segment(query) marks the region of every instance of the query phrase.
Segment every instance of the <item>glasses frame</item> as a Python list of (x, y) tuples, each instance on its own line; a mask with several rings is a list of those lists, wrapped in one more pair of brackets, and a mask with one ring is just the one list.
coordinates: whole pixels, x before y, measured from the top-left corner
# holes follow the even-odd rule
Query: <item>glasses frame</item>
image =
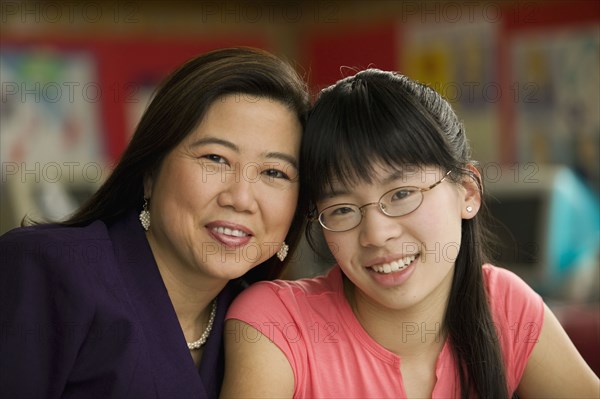
[[(325, 208), (314, 217), (314, 216), (309, 219), (312, 221), (318, 220), (320, 225), (326, 230), (334, 232), (344, 232), (349, 231), (357, 227), (361, 224), (365, 214), (364, 209), (365, 208), (372, 205), (378, 205), (379, 210), (385, 215), (392, 218), (405, 216), (414, 212), (422, 205), (424, 197), (423, 193), (431, 190), (443, 182), (451, 174), (452, 170), (448, 170), (442, 178), (428, 187), (422, 188), (411, 186), (400, 186), (387, 191), (380, 197), (378, 201), (365, 204), (361, 206), (357, 206), (356, 204), (348, 203), (340, 203), (329, 206)], [(391, 192), (398, 191), (402, 189), (407, 189), (409, 188), (421, 193), (421, 199), (418, 205), (410, 212), (400, 215), (391, 215), (386, 212), (384, 204), (381, 202), (383, 198)], [(326, 227), (321, 219), (325, 211), (333, 207), (337, 207), (342, 205), (351, 205), (349, 206), (357, 207), (360, 212), (360, 221), (353, 227), (343, 230), (336, 230)]]

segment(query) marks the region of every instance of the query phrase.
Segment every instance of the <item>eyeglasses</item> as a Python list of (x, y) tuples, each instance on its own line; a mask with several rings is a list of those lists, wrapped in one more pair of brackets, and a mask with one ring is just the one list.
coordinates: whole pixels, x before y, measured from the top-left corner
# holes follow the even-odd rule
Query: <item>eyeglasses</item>
[(327, 230), (335, 232), (342, 232), (350, 230), (358, 226), (361, 222), (364, 216), (364, 208), (373, 205), (378, 205), (380, 210), (386, 215), (390, 217), (397, 217), (406, 215), (415, 211), (421, 204), (423, 200), (423, 193), (432, 189), (442, 183), (450, 174), (451, 169), (437, 182), (425, 188), (421, 188), (408, 186), (395, 188), (382, 195), (379, 201), (368, 203), (359, 207), (355, 204), (345, 203), (336, 204), (323, 209), (318, 215), (318, 219), (321, 226)]

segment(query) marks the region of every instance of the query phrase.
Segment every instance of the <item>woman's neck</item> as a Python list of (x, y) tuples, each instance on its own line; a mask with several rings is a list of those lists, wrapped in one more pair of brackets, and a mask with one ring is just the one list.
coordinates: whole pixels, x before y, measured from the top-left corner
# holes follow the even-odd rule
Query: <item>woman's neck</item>
[(194, 331), (199, 329), (201, 324), (205, 324), (211, 309), (211, 303), (222, 289), (226, 285), (227, 281), (212, 281), (199, 275), (191, 275), (185, 272), (178, 273), (178, 269), (161, 267), (159, 263), (159, 270), (178, 319), (185, 333), (188, 330)]
[(187, 342), (197, 341), (206, 328), (211, 310), (211, 303), (227, 283), (228, 281), (213, 278), (189, 267), (184, 267), (176, 259), (166, 258), (158, 251), (153, 251), (158, 269), (176, 314), (178, 320)]

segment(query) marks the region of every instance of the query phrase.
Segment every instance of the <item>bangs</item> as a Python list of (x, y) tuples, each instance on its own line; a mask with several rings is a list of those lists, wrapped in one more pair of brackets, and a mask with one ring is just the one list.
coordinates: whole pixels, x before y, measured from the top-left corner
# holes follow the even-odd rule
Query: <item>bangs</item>
[(309, 117), (302, 145), (301, 158), (302, 175), (305, 179), (302, 187), (306, 190), (310, 201), (315, 202), (322, 198), (323, 194), (331, 190), (334, 182), (347, 187), (360, 182), (372, 183), (376, 175), (376, 167), (389, 168), (390, 171), (400, 171), (407, 168), (430, 166), (439, 166), (446, 167), (452, 163), (452, 157), (444, 150), (447, 146), (437, 123), (421, 104), (408, 100), (409, 96), (395, 94), (385, 86), (381, 88), (369, 87), (365, 80), (356, 80), (324, 90)]

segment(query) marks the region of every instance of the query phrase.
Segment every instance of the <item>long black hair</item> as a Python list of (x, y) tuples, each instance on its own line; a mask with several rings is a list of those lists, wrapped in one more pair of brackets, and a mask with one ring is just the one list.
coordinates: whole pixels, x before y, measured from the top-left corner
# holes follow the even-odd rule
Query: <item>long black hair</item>
[[(475, 164), (470, 158), (470, 151), (464, 128), (448, 102), (432, 89), (397, 73), (368, 69), (341, 80), (321, 92), (309, 116), (301, 148), (300, 164), (302, 169), (301, 188), (305, 190), (309, 208), (315, 209), (315, 204), (336, 178), (343, 184), (372, 180), (376, 164), (397, 168), (410, 165), (421, 167), (435, 166), (452, 171), (450, 178), (456, 184), (466, 177), (474, 179), (482, 193), (482, 181), (467, 166)], [(459, 375), (462, 397), (467, 398), (474, 392), (480, 397), (509, 398), (506, 376), (501, 350), (488, 303), (482, 275), (482, 266), (487, 259), (484, 243), (486, 234), (482, 222), (485, 212), (483, 205), (476, 217), (462, 221), (462, 242), (456, 261), (453, 280), (443, 324), (450, 340)], [(308, 241), (313, 246), (319, 245), (309, 225), (306, 231)]]
[[(161, 83), (147, 109), (143, 115), (129, 144), (118, 163), (107, 180), (91, 198), (71, 217), (61, 224), (80, 227), (98, 219), (110, 223), (131, 210), (141, 211), (143, 202), (143, 184), (144, 178), (157, 172), (167, 154), (173, 149), (199, 125), (205, 113), (213, 102), (227, 94), (238, 94), (269, 98), (281, 102), (294, 112), (304, 128), (309, 102), (309, 95), (305, 83), (290, 64), (263, 50), (242, 47), (216, 50), (191, 59), (176, 70)], [(273, 257), (261, 265), (250, 270), (244, 277), (247, 282), (274, 278), (280, 275), (285, 263)], [(299, 201), (297, 210), (285, 240), (293, 251), (300, 239), (306, 211), (301, 207), (304, 201)]]

